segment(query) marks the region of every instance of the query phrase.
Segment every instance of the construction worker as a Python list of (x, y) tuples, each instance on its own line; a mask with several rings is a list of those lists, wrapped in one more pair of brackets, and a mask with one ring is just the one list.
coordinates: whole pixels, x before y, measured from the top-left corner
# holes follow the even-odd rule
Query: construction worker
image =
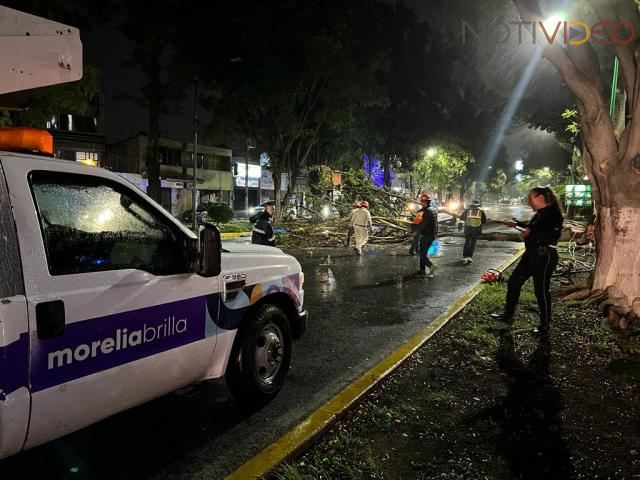
[(473, 255), (478, 237), (479, 237), (482, 232), (482, 225), (486, 224), (487, 220), (485, 212), (482, 209), (478, 200), (473, 200), (468, 208), (464, 210), (460, 217), (460, 221), (464, 222), (464, 228), (465, 242), (463, 250), (463, 258), (462, 262), (465, 264), (469, 264), (473, 262)]
[(275, 234), (272, 223), (272, 219), (275, 209), (275, 205), (272, 201), (265, 204), (264, 211), (250, 217), (250, 221), (255, 223), (252, 230), (252, 244), (266, 245), (275, 247)]
[(362, 255), (362, 249), (368, 240), (369, 232), (372, 226), (371, 217), (370, 213), (368, 210), (369, 205), (368, 201), (365, 200), (360, 203), (360, 208), (353, 213), (351, 220), (351, 226), (353, 227), (355, 236), (355, 244), (354, 249), (358, 255)]
[(511, 325), (523, 284), (533, 276), (534, 289), (540, 312), (540, 323), (533, 333), (544, 336), (548, 334), (551, 320), (551, 307), (550, 284), (551, 276), (558, 263), (558, 254), (556, 247), (561, 234), (563, 222), (562, 211), (557, 197), (551, 187), (536, 187), (529, 192), (528, 201), (530, 206), (536, 213), (529, 222), (511, 221), (502, 222), (509, 226), (519, 228), (524, 236), (525, 252), (509, 279), (504, 312), (500, 314), (490, 314), (495, 318)]
[(437, 217), (438, 213), (436, 208), (431, 205), (431, 197), (426, 193), (421, 195), (420, 200), (422, 208), (418, 213), (422, 212), (422, 219), (421, 223), (412, 226), (415, 235), (420, 235), (419, 243), (420, 267), (418, 274), (420, 276), (425, 276), (429, 278), (433, 278), (435, 270), (438, 268), (428, 257), (428, 251), (435, 240), (438, 230), (438, 226)]
[(352, 209), (349, 215), (348, 220), (349, 224), (347, 238), (346, 245), (348, 248), (351, 244), (351, 240), (353, 236), (354, 232), (354, 230), (352, 224), (352, 220), (355, 212), (359, 209), (361, 205), (361, 201), (354, 201), (352, 205)]

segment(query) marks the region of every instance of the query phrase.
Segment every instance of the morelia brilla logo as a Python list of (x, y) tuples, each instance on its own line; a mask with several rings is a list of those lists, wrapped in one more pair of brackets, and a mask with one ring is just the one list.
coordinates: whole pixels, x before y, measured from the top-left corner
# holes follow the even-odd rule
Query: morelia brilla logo
[(81, 343), (74, 347), (69, 347), (47, 353), (47, 369), (50, 370), (106, 355), (119, 351), (138, 347), (182, 334), (187, 331), (188, 323), (186, 318), (177, 319), (173, 316), (164, 319), (161, 323), (152, 326), (142, 325), (140, 329), (130, 330), (126, 328), (117, 329), (113, 335), (87, 343)]

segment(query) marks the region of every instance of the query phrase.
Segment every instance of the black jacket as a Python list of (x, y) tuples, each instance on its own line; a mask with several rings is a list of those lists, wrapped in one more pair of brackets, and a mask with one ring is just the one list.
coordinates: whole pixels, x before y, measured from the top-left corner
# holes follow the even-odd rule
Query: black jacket
[(418, 212), (422, 212), (422, 223), (412, 226), (412, 228), (417, 234), (423, 235), (436, 236), (438, 231), (438, 222), (437, 217), (438, 213), (435, 207), (430, 206), (428, 207), (424, 207)]
[(526, 249), (536, 249), (540, 247), (557, 244), (561, 234), (563, 222), (563, 217), (561, 212), (553, 206), (548, 206), (538, 210), (529, 222), (515, 222), (520, 227), (530, 229), (530, 233), (524, 240)]
[(275, 235), (272, 223), (272, 216), (265, 211), (250, 217), (250, 221), (255, 222), (252, 233), (252, 243), (255, 244), (266, 245), (275, 247)]

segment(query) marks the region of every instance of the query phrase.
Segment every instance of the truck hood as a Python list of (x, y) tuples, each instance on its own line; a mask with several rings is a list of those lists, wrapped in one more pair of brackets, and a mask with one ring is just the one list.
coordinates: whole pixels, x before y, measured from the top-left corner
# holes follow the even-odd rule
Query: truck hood
[(238, 243), (230, 243), (222, 242), (222, 247), (224, 251), (231, 253), (243, 253), (258, 254), (281, 255), (286, 255), (281, 250), (276, 247), (267, 246), (254, 244)]

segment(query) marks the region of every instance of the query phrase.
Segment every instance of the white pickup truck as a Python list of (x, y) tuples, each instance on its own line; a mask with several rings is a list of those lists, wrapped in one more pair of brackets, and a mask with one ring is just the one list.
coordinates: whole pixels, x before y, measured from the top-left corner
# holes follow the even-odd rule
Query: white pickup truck
[[(224, 377), (231, 392), (243, 402), (265, 403), (280, 391), (289, 367), (293, 342), (306, 330), (306, 313), (303, 307), (303, 275), (299, 262), (274, 247), (235, 245), (222, 246), (218, 229), (212, 225), (202, 226), (196, 236), (141, 191), (120, 176), (98, 168), (52, 159), (52, 138), (48, 132), (30, 129), (0, 129), (0, 459), (66, 434), (104, 418), (194, 382)], [(0, 95), (76, 80), (82, 77), (82, 51), (78, 29), (0, 6), (0, 37), (4, 49), (0, 64)], [(19, 94), (14, 97), (0, 96), (0, 107), (15, 107), (23, 101)]]
[[(251, 245), (221, 245), (219, 231), (212, 225), (201, 227), (199, 238), (128, 181), (106, 170), (38, 155), (0, 151), (0, 458), (17, 453), (194, 382), (225, 376), (230, 392), (243, 401), (266, 402), (280, 391), (289, 366), (293, 339), (300, 337), (306, 329), (306, 313), (303, 307), (303, 273), (297, 260), (276, 248)], [(9, 148), (2, 134), (16, 137), (16, 130), (0, 129), (0, 150)], [(26, 129), (17, 131), (24, 138), (50, 134)]]

